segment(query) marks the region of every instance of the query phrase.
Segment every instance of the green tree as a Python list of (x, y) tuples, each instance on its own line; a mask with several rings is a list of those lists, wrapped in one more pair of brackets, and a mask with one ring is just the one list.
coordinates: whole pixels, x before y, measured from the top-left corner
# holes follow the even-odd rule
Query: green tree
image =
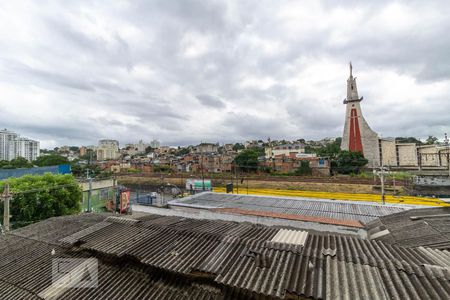
[(247, 149), (245, 150), (244, 150), (235, 157), (234, 162), (239, 168), (245, 172), (253, 172), (257, 170), (258, 164), (258, 157), (260, 156), (258, 150), (254, 149)]
[(232, 149), (235, 151), (242, 150), (240, 149), (245, 149), (245, 146), (243, 144), (239, 143), (236, 143), (234, 144)]
[(320, 157), (329, 157), (330, 159), (334, 159), (338, 156), (341, 151), (340, 147), (342, 139), (340, 138), (336, 138), (334, 142), (328, 144), (317, 149), (316, 150), (316, 154)]
[(153, 153), (155, 149), (153, 147), (149, 146), (148, 145), (145, 149), (145, 152), (146, 154)]
[(368, 163), (368, 159), (364, 158), (363, 154), (359, 152), (341, 151), (332, 163), (333, 172), (336, 171), (342, 174), (356, 174), (360, 173), (361, 169)]
[(294, 171), (295, 175), (310, 175), (312, 174), (312, 170), (310, 166), (310, 162), (305, 160), (302, 160), (298, 169)]
[(9, 163), (12, 167), (17, 168), (30, 168), (33, 166), (28, 160), (23, 157), (18, 157), (16, 158), (11, 160)]
[(414, 143), (418, 145), (422, 145), (423, 144), (420, 140), (415, 138), (416, 137), (398, 137), (394, 140), (399, 143)]
[[(18, 178), (11, 178), (0, 183), (0, 191), (2, 192), (6, 183), (10, 185), (10, 191), (14, 193), (10, 205), (11, 223), (14, 228), (20, 227), (50, 217), (80, 213), (81, 205), (82, 192), (77, 182), (72, 175), (57, 175), (48, 173), (43, 175), (28, 175)], [(0, 212), (3, 216), (3, 206), (0, 206)]]
[(426, 144), (429, 145), (430, 145), (434, 144), (438, 142), (438, 138), (435, 137), (430, 135), (426, 140)]
[(59, 155), (53, 154), (49, 155), (39, 156), (33, 163), (38, 166), (42, 167), (43, 166), (53, 166), (62, 164), (66, 164), (68, 163), (68, 159), (65, 157)]
[(177, 156), (182, 156), (190, 153), (190, 150), (187, 148), (178, 148), (176, 153), (174, 154)]

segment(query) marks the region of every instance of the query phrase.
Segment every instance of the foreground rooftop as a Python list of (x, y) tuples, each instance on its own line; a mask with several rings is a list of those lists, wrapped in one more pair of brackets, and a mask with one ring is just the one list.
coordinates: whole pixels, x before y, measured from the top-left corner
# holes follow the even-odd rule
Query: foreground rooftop
[[(60, 299), (263, 299), (313, 298), (318, 299), (450, 299), (450, 252), (424, 247), (405, 247), (343, 235), (312, 232), (226, 221), (198, 220), (170, 216), (148, 215), (134, 219), (95, 214), (52, 218), (14, 231), (0, 238), (0, 287), (3, 299), (39, 299), (51, 295)], [(51, 260), (58, 257), (75, 258), (95, 257), (99, 262), (99, 287), (91, 289), (55, 289), (51, 284)]]

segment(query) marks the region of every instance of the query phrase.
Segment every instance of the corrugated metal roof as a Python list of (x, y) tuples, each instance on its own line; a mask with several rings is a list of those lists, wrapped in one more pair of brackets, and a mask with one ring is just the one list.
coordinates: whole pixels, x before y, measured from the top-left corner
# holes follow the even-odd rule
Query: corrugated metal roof
[(278, 197), (227, 194), (208, 192), (198, 194), (180, 199), (173, 200), (168, 203), (172, 206), (182, 206), (207, 209), (230, 208), (235, 208), (253, 211), (264, 211), (287, 214), (327, 218), (343, 220), (355, 220), (363, 222), (368, 222), (382, 216), (404, 211), (413, 208), (412, 206), (406, 206), (382, 205), (344, 201), (317, 199)]

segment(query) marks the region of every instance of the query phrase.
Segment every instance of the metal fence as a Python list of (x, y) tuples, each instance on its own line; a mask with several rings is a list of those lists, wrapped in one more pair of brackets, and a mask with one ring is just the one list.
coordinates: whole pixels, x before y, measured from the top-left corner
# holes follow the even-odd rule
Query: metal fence
[(63, 165), (51, 166), (42, 167), (38, 167), (22, 169), (4, 169), (0, 170), (0, 180), (3, 180), (12, 177), (16, 178), (19, 177), (26, 175), (41, 175), (46, 173), (59, 174), (70, 174), (71, 170), (70, 165), (66, 164)]

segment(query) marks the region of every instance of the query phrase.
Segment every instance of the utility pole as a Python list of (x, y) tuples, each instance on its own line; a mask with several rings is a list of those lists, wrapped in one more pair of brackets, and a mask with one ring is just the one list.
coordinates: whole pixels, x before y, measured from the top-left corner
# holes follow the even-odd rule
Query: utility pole
[(92, 178), (89, 173), (89, 169), (87, 169), (86, 172), (87, 176), (86, 174), (89, 183), (88, 200), (88, 212), (91, 212), (91, 208), (92, 192)]
[(450, 179), (450, 161), (449, 144), (449, 140), (446, 132), (445, 134), (444, 142), (446, 147), (447, 162), (449, 174), (448, 173), (449, 177)]
[(204, 173), (203, 166), (203, 154), (201, 151), (201, 168), (202, 184), (202, 190), (205, 191)]
[(394, 195), (396, 195), (396, 185), (395, 172), (393, 176), (392, 175), (393, 183)]
[(236, 191), (238, 195), (239, 193), (239, 184), (238, 177), (238, 173), (236, 165), (235, 164), (235, 169), (236, 185)]
[(384, 183), (385, 179), (385, 173), (386, 175), (385, 168), (382, 166), (381, 166), (379, 171), (374, 170), (374, 175), (375, 173), (378, 177), (379, 176), (381, 183), (381, 197), (382, 203), (384, 206), (385, 202), (385, 187)]
[(10, 209), (9, 207), (11, 196), (9, 188), (9, 184), (6, 184), (4, 189), (2, 197), (4, 202), (4, 215), (3, 222), (4, 230), (5, 232), (9, 231), (10, 223)]
[(249, 187), (248, 177), (246, 178), (247, 188), (247, 196), (249, 193), (248, 191)]

